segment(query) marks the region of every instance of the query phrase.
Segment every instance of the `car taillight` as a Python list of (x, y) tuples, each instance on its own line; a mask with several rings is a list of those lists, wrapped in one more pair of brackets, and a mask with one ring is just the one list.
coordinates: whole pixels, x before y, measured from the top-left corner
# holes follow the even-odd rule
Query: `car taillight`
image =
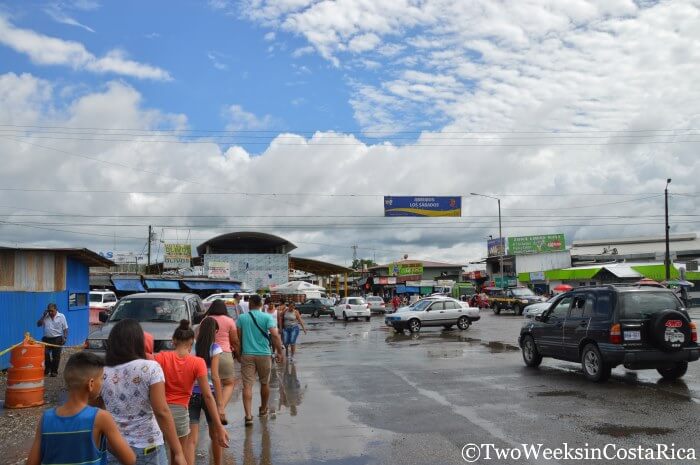
[(691, 322), (690, 324), (691, 334), (691, 342), (695, 342), (696, 343), (698, 342), (697, 325), (695, 322)]
[(610, 329), (610, 334), (609, 339), (610, 343), (615, 344), (621, 344), (622, 342), (621, 332), (621, 328), (620, 324), (613, 324)]
[(348, 310), (352, 308), (351, 305), (347, 304), (346, 306), (346, 310), (347, 308)]

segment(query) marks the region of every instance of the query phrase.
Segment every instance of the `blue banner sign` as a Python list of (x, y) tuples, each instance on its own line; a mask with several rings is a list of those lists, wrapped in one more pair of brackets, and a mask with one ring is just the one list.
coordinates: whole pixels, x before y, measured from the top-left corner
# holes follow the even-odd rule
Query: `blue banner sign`
[(385, 217), (396, 216), (429, 217), (461, 217), (461, 196), (445, 197), (402, 197), (384, 196), (384, 207)]

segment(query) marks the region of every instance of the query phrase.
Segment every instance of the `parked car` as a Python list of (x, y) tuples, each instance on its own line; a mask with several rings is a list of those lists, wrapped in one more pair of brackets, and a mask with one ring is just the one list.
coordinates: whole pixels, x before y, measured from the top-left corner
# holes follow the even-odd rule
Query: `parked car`
[(370, 296), (366, 297), (367, 304), (369, 304), (371, 313), (379, 313), (383, 314), (386, 313), (386, 305), (383, 298), (379, 296)]
[(524, 287), (517, 287), (504, 290), (494, 290), (493, 294), (489, 295), (489, 301), (495, 314), (499, 314), (503, 310), (511, 310), (517, 315), (522, 315), (525, 307), (532, 304), (546, 301), (545, 297), (537, 296), (531, 289)]
[(419, 332), (422, 327), (431, 327), (443, 326), (446, 330), (455, 325), (461, 330), (468, 329), (471, 323), (480, 319), (479, 308), (469, 307), (467, 303), (448, 297), (432, 296), (421, 300), (411, 306), (401, 308), (395, 313), (385, 317), (385, 324), (400, 333), (407, 329), (413, 333)]
[(180, 320), (186, 319), (193, 323), (197, 316), (201, 316), (204, 312), (201, 299), (194, 294), (162, 292), (164, 293), (143, 293), (133, 294), (121, 299), (109, 316), (105, 313), (100, 314), (100, 319), (104, 324), (98, 329), (90, 333), (85, 343), (85, 349), (103, 355), (106, 349), (106, 342), (112, 328), (118, 321), (129, 318), (137, 320), (144, 330), (153, 335), (154, 339), (154, 351), (173, 350), (172, 336), (174, 331), (178, 326)]
[(333, 319), (343, 319), (347, 321), (351, 318), (358, 319), (363, 317), (366, 321), (370, 321), (371, 315), (370, 306), (364, 298), (360, 297), (346, 297), (341, 299), (337, 305), (334, 308)]
[(90, 301), (89, 304), (90, 308), (94, 308), (106, 311), (108, 314), (116, 304), (118, 300), (115, 293), (111, 291), (107, 290), (94, 290), (89, 292), (89, 297)]
[(322, 315), (331, 315), (333, 312), (333, 307), (330, 300), (325, 298), (310, 298), (312, 299), (307, 299), (304, 303), (298, 304), (296, 306), (300, 313), (306, 315), (310, 315), (315, 318), (318, 318)]
[(558, 296), (553, 296), (545, 302), (541, 302), (529, 305), (525, 308), (523, 312), (523, 316), (527, 319), (533, 318), (538, 315), (540, 315), (550, 307), (552, 303), (556, 300)]
[(700, 348), (697, 343), (697, 326), (690, 318), (682, 303), (672, 291), (657, 288), (615, 285), (602, 286), (581, 288), (559, 295), (545, 312), (523, 324), (519, 339), (525, 364), (530, 367), (538, 367), (544, 356), (581, 363), (585, 377), (593, 381), (605, 381), (610, 375), (611, 369), (619, 365), (631, 370), (656, 369), (664, 379), (678, 379), (686, 373), (689, 363), (700, 359)]

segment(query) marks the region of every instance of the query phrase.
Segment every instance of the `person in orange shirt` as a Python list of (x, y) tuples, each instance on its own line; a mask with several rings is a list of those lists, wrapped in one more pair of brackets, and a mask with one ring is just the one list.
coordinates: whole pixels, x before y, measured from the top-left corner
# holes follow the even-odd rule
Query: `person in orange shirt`
[(209, 385), (207, 368), (204, 360), (191, 354), (195, 336), (188, 320), (183, 319), (173, 334), (174, 351), (161, 351), (155, 355), (155, 360), (161, 365), (165, 378), (165, 392), (167, 404), (170, 408), (175, 424), (178, 437), (186, 457), (191, 457), (187, 450), (190, 445), (188, 438), (190, 434), (189, 402), (195, 382), (197, 382), (208, 413), (212, 417), (218, 445), (222, 447), (228, 447), (228, 434), (221, 423), (216, 402)]

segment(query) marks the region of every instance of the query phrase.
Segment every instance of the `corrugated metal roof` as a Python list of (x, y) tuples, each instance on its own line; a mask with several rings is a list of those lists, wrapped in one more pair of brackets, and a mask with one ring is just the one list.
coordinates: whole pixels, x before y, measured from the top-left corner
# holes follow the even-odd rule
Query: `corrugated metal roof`
[(146, 288), (145, 290), (140, 278), (136, 278), (112, 277), (111, 279), (114, 286), (117, 291), (128, 292), (145, 292)]
[(115, 263), (88, 249), (84, 248), (63, 248), (19, 247), (21, 248), (14, 247), (0, 246), (0, 250), (17, 251), (38, 251), (62, 253), (69, 257), (81, 262), (91, 267), (110, 267), (115, 266)]

